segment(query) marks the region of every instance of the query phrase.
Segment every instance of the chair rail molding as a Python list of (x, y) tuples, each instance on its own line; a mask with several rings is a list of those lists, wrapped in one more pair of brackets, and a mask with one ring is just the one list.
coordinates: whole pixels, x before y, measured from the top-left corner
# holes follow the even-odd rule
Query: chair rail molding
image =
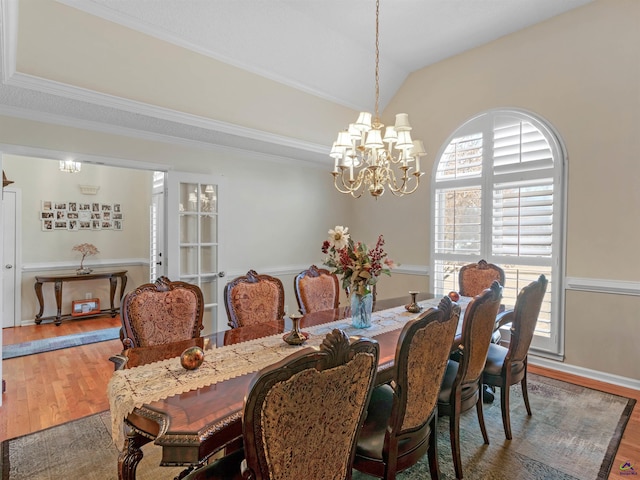
[(570, 277), (565, 277), (565, 290), (593, 292), (598, 293), (640, 296), (640, 282), (605, 279)]

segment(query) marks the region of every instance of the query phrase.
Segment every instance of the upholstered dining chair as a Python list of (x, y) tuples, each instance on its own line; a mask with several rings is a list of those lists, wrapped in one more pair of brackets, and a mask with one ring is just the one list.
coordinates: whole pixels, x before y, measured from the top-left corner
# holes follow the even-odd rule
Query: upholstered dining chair
[(359, 435), (354, 462), (354, 468), (367, 474), (387, 480), (396, 478), (396, 474), (416, 464), (427, 452), (432, 480), (437, 480), (440, 476), (437, 455), (437, 402), (439, 389), (447, 364), (461, 311), (448, 297), (444, 297), (438, 307), (427, 311), (405, 325), (398, 340), (395, 357), (396, 378), (393, 382), (375, 388), (369, 405), (367, 417)]
[(505, 274), (503, 269), (497, 265), (488, 263), (483, 259), (475, 263), (473, 263), (462, 266), (459, 272), (459, 294), (463, 296), (474, 297), (480, 294), (486, 289), (490, 287), (493, 281), (498, 281), (501, 286), (505, 287)]
[(263, 322), (282, 319), (285, 313), (284, 308), (285, 297), (283, 285), (278, 278), (263, 274), (259, 274), (253, 270), (249, 270), (246, 275), (238, 277), (227, 283), (224, 289), (224, 299), (228, 320), (228, 324), (231, 328), (235, 328), (246, 325), (253, 325)]
[(351, 479), (353, 458), (358, 431), (364, 419), (376, 376), (379, 351), (377, 342), (362, 338), (355, 338), (351, 341), (343, 331), (335, 329), (325, 337), (319, 349), (311, 347), (299, 351), (279, 362), (260, 371), (252, 382), (245, 400), (242, 420), (244, 448), (190, 473), (184, 480), (224, 479), (332, 480)]
[(495, 323), (502, 296), (502, 288), (498, 282), (494, 281), (489, 288), (473, 299), (467, 307), (463, 319), (461, 340), (456, 357), (459, 361), (449, 359), (438, 398), (438, 415), (443, 416), (449, 416), (449, 431), (456, 478), (461, 479), (463, 475), (460, 451), (459, 423), (461, 413), (471, 408), (475, 404), (480, 427), (485, 444), (489, 444), (489, 440), (484, 422), (480, 384)]
[(338, 308), (339, 304), (339, 300), (340, 290), (338, 276), (325, 269), (318, 269), (315, 265), (311, 265), (310, 268), (299, 273), (294, 279), (294, 289), (300, 313), (305, 314), (317, 311)]
[(153, 283), (143, 284), (124, 296), (121, 307), (121, 316), (122, 326), (120, 336), (125, 349), (163, 344), (200, 337), (202, 326), (204, 304), (202, 292), (198, 286), (180, 281), (172, 281), (163, 275)]
[(511, 323), (510, 331), (511, 335), (508, 348), (495, 344), (490, 344), (486, 362), (483, 373), (483, 383), (500, 388), (502, 418), (506, 439), (512, 439), (509, 405), (509, 391), (511, 386), (520, 383), (527, 414), (532, 415), (527, 392), (527, 366), (528, 352), (533, 336), (548, 282), (544, 275), (540, 275), (538, 279), (523, 288), (518, 295), (514, 308), (499, 315), (499, 321), (500, 325)]

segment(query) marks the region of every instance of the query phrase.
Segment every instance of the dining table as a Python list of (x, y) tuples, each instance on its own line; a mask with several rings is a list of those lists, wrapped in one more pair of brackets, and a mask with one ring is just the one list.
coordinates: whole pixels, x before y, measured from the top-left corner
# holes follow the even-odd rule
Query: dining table
[[(419, 293), (416, 299), (423, 311), (415, 313), (408, 312), (409, 297), (403, 297), (376, 301), (373, 308), (372, 327), (358, 330), (350, 324), (350, 307), (344, 307), (305, 314), (299, 321), (300, 330), (308, 334), (306, 344), (292, 346), (283, 341), (293, 326), (289, 318), (218, 332), (202, 337), (166, 344), (126, 349), (112, 359), (117, 365), (108, 387), (114, 444), (119, 448), (118, 467), (118, 480), (135, 480), (137, 467), (143, 457), (142, 446), (151, 442), (162, 448), (161, 466), (185, 466), (185, 470), (176, 478), (180, 479), (193, 469), (205, 463), (214, 453), (231, 451), (242, 446), (242, 413), (244, 400), (252, 380), (260, 369), (276, 362), (301, 348), (320, 345), (324, 336), (335, 328), (343, 329), (350, 336), (370, 337), (378, 342), (380, 350), (376, 384), (391, 382), (395, 375), (394, 365), (397, 342), (404, 325), (432, 307), (436, 307), (441, 299), (427, 293)], [(205, 361), (197, 370), (188, 370), (181, 366), (180, 356), (184, 350), (196, 345), (204, 350)], [(461, 297), (457, 302), (461, 309), (456, 339), (460, 340), (464, 311), (471, 298)]]

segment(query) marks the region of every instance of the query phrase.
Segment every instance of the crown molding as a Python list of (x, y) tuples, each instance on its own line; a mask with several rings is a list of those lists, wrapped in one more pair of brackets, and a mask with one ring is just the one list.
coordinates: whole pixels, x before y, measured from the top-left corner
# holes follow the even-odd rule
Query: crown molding
[(251, 128), (173, 110), (90, 90), (85, 88), (73, 86), (59, 82), (16, 72), (5, 83), (11, 86), (32, 90), (47, 94), (88, 103), (131, 113), (196, 127), (203, 129), (258, 141), (329, 156), (329, 147)]

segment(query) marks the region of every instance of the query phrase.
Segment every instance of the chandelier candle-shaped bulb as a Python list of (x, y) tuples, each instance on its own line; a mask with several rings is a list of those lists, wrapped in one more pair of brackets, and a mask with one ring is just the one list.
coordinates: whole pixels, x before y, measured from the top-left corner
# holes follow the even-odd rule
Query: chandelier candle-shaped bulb
[[(334, 161), (332, 173), (335, 188), (342, 193), (349, 194), (356, 198), (360, 197), (367, 191), (376, 198), (384, 193), (387, 188), (393, 195), (402, 196), (415, 192), (419, 185), (420, 178), (423, 174), (420, 170), (420, 157), (426, 155), (422, 142), (412, 139), (411, 133), (412, 128), (407, 113), (400, 113), (395, 116), (395, 125), (386, 127), (382, 136), (384, 126), (381, 122), (378, 110), (379, 98), (379, 6), (380, 0), (376, 0), (375, 59), (375, 107), (374, 114), (367, 112), (360, 112), (355, 122), (349, 125), (346, 130), (340, 131), (330, 151), (330, 156)], [(415, 161), (415, 171), (410, 167), (409, 163)]]

